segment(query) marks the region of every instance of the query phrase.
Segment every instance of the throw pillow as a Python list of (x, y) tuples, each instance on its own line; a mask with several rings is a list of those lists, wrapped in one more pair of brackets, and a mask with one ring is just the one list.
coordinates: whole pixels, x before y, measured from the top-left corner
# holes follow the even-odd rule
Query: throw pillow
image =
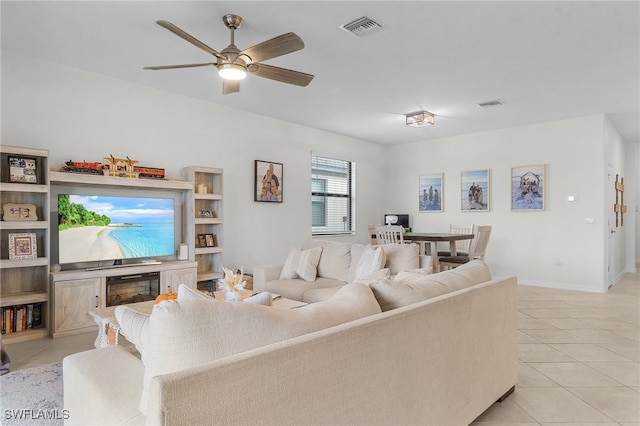
[(404, 270), (416, 269), (420, 267), (419, 247), (418, 244), (412, 243), (408, 244), (385, 244), (381, 246), (386, 256), (386, 262), (385, 267), (389, 268), (392, 275), (395, 275)]
[(421, 277), (413, 276), (411, 280), (399, 281), (384, 279), (371, 283), (370, 286), (383, 312), (405, 306), (468, 287), (491, 280), (491, 274), (486, 264), (480, 260), (475, 260), (457, 268), (435, 274), (426, 274)]
[(132, 309), (125, 305), (120, 305), (115, 308), (115, 316), (120, 327), (120, 333), (129, 341), (134, 344), (136, 350), (140, 353), (142, 363), (145, 364), (147, 336), (149, 323), (149, 315)]
[(384, 279), (389, 278), (390, 272), (388, 268), (384, 268), (364, 276), (356, 279), (355, 282), (360, 282), (369, 285), (374, 282)]
[(351, 243), (341, 243), (319, 239), (309, 238), (302, 246), (302, 250), (318, 247), (322, 247), (322, 253), (317, 268), (317, 276), (319, 277), (335, 279), (346, 283), (348, 280), (351, 262)]
[(315, 281), (317, 274), (317, 268), (322, 251), (321, 246), (306, 250), (300, 250), (292, 249), (289, 254), (282, 269), (280, 279), (291, 279), (300, 278), (306, 281)]
[(418, 282), (424, 280), (425, 276), (430, 275), (433, 268), (429, 267), (427, 268), (423, 268), (408, 270), (404, 270), (399, 272), (393, 279), (394, 282), (406, 282), (404, 283)]
[(367, 245), (365, 248), (363, 253), (358, 262), (356, 269), (356, 279), (364, 277), (385, 267), (386, 257), (384, 252), (381, 247), (377, 247), (374, 249), (371, 245)]

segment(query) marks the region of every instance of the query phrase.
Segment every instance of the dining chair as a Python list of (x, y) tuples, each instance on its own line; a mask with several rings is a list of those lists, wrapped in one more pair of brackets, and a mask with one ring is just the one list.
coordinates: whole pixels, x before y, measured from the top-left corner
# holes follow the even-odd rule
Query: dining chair
[[(450, 229), (449, 232), (453, 234), (471, 234), (476, 235), (477, 227), (474, 223), (470, 225), (450, 225)], [(472, 244), (472, 238), (467, 240), (461, 240), (455, 242), (456, 246), (456, 253), (459, 255), (468, 255)], [(438, 256), (449, 256), (452, 254), (447, 246), (447, 251), (438, 251)]]
[(372, 224), (374, 225), (368, 225), (368, 234), (371, 246), (372, 245), (376, 245), (378, 244), (377, 239), (377, 234), (376, 227), (380, 225), (378, 225)]
[(451, 255), (440, 257), (438, 259), (441, 271), (454, 268), (475, 259), (479, 259), (484, 260), (485, 254), (492, 228), (491, 226), (478, 226), (473, 240), (471, 240), (471, 246), (468, 255), (463, 255), (451, 256)]
[(404, 238), (403, 236), (405, 231), (403, 226), (398, 225), (377, 225), (376, 228), (377, 244), (404, 244)]

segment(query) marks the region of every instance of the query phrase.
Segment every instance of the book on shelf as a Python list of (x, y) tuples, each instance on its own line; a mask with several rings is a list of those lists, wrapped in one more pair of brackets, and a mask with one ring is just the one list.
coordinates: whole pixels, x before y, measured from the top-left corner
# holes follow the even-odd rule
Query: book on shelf
[(0, 317), (1, 323), (0, 330), (2, 334), (7, 334), (24, 331), (29, 329), (36, 328), (42, 325), (42, 303), (36, 303), (34, 304), (20, 305), (4, 307), (0, 308)]

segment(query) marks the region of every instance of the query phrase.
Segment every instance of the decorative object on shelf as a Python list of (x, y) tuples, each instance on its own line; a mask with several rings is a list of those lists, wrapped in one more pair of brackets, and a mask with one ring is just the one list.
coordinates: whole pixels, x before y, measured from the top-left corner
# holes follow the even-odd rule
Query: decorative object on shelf
[(31, 183), (38, 184), (37, 171), (37, 160), (34, 158), (24, 157), (8, 156), (9, 168), (9, 181), (17, 183)]
[(201, 183), (200, 183), (196, 185), (196, 192), (200, 194), (207, 194), (208, 192), (208, 187), (205, 185)]
[(198, 234), (198, 247), (217, 247), (217, 239), (216, 235), (212, 234)]
[(216, 214), (215, 211), (203, 209), (199, 209), (201, 210), (198, 210), (198, 217), (201, 218), (216, 218)]
[(463, 171), (461, 177), (461, 207), (462, 211), (489, 211), (490, 195), (490, 169), (485, 170)]
[(80, 162), (70, 160), (65, 162), (65, 164), (61, 169), (62, 172), (76, 173), (91, 174), (103, 174), (103, 167), (102, 163), (98, 162), (88, 162), (84, 161)]
[(9, 259), (32, 259), (37, 258), (37, 252), (36, 233), (8, 233), (9, 243)]
[(104, 159), (107, 163), (103, 171), (104, 175), (107, 176), (123, 177), (136, 178), (139, 176), (139, 173), (135, 171), (135, 165), (139, 162), (136, 160), (132, 160), (128, 157), (125, 159), (120, 158), (116, 158), (111, 155), (110, 157), (104, 157)]
[(419, 212), (443, 212), (443, 173), (439, 173), (437, 174), (433, 174), (421, 176), (419, 178)]
[(618, 173), (616, 175), (615, 187), (616, 193), (616, 201), (614, 205), (614, 211), (616, 215), (616, 227), (624, 226), (624, 215), (627, 211), (627, 205), (624, 204), (624, 178), (619, 177)]
[(225, 300), (240, 300), (238, 292), (244, 290), (245, 284), (246, 286), (246, 281), (244, 280), (243, 269), (237, 270), (233, 270), (223, 267), (224, 277), (220, 281), (220, 289), (226, 291), (225, 296)]
[(282, 203), (283, 199), (283, 164), (281, 163), (268, 162), (259, 160), (255, 160), (255, 176), (254, 201), (259, 202), (269, 202)]
[(3, 214), (3, 221), (38, 221), (36, 210), (36, 206), (32, 204), (7, 203), (2, 206)]
[(511, 184), (512, 192), (511, 207), (512, 211), (543, 211), (545, 208), (545, 202), (544, 191), (546, 183), (545, 170), (545, 164), (540, 165), (535, 165), (512, 167), (511, 172)]

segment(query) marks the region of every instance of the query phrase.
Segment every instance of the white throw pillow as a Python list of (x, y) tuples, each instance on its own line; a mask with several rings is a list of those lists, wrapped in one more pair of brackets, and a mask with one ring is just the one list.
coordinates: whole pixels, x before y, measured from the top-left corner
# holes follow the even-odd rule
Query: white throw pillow
[(377, 247), (374, 249), (371, 245), (367, 245), (362, 255), (358, 261), (358, 264), (356, 270), (356, 280), (384, 268), (386, 261), (386, 257), (384, 252), (381, 247)]
[(380, 280), (385, 279), (390, 277), (390, 271), (388, 268), (384, 268), (364, 276), (356, 279), (354, 282), (360, 282), (369, 285)]
[(290, 279), (301, 278), (306, 281), (314, 281), (316, 278), (318, 265), (322, 251), (321, 246), (306, 250), (299, 250), (293, 249), (290, 251), (281, 273), (280, 279)]
[(136, 349), (140, 354), (142, 363), (145, 364), (147, 338), (149, 323), (149, 315), (135, 310), (125, 305), (120, 305), (115, 308), (115, 316), (120, 328), (120, 332), (127, 340), (135, 345)]
[(393, 279), (394, 282), (398, 282), (409, 283), (418, 282), (422, 280), (427, 276), (431, 274), (433, 268), (429, 267), (427, 268), (423, 268), (408, 270), (404, 270), (399, 272)]

